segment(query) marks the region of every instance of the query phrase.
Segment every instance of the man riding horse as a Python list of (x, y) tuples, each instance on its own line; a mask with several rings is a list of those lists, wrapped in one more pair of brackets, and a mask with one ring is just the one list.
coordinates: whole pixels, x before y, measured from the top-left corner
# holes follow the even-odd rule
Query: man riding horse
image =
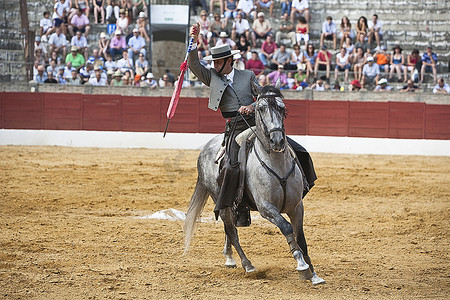
[[(224, 144), (226, 145), (226, 160), (220, 172), (219, 178), (220, 192), (214, 210), (217, 218), (219, 210), (233, 206), (236, 196), (236, 192), (239, 186), (239, 175), (240, 171), (238, 159), (239, 146), (235, 140), (236, 136), (251, 126), (255, 126), (255, 103), (253, 98), (257, 96), (251, 85), (261, 88), (253, 72), (248, 70), (238, 70), (233, 68), (234, 56), (240, 51), (231, 49), (228, 44), (212, 47), (210, 56), (205, 57), (204, 60), (214, 60), (214, 68), (207, 69), (199, 61), (196, 47), (200, 24), (197, 23), (191, 27), (190, 33), (194, 40), (192, 49), (188, 58), (188, 64), (191, 71), (206, 85), (210, 87), (210, 93), (208, 107), (216, 112), (219, 108), (226, 121), (225, 136)], [(288, 137), (288, 142), (294, 150), (298, 158), (306, 178), (306, 183), (303, 194), (303, 198), (317, 179), (309, 153), (300, 145)], [(247, 206), (243, 200), (237, 207), (237, 214), (236, 227), (250, 226), (250, 214)]]

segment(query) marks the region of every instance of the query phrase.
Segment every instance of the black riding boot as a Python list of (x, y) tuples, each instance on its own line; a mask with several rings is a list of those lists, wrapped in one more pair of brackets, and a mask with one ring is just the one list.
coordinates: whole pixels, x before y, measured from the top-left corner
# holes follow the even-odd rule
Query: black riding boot
[(218, 219), (218, 215), (220, 210), (228, 207), (232, 207), (234, 203), (236, 195), (237, 190), (239, 185), (239, 176), (240, 170), (239, 163), (236, 163), (232, 166), (227, 162), (223, 167), (221, 171), (217, 180), (220, 187), (221, 187), (214, 211), (215, 212), (216, 220)]

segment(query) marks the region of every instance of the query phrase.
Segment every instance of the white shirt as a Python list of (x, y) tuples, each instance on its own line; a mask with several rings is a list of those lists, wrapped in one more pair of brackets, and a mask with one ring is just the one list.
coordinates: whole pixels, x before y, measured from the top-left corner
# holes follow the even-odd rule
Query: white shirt
[(35, 42), (35, 50), (37, 49), (41, 49), (43, 53), (44, 54), (48, 53), (47, 52), (46, 48), (42, 42), (41, 41), (39, 45), (38, 46)]
[(344, 56), (343, 58), (341, 54), (342, 53), (338, 53), (336, 56), (336, 57), (340, 64), (344, 65), (348, 64), (349, 53), (348, 55), (347, 51)]
[(240, 8), (244, 13), (248, 14), (249, 12), (253, 10), (254, 6), (253, 0), (240, 0), (237, 7), (238, 11)]
[(53, 27), (53, 23), (52, 20), (51, 20), (47, 18), (44, 18), (40, 20), (40, 27), (44, 28), (43, 29), (44, 34), (49, 28)]
[(67, 40), (65, 35), (61, 33), (59, 36), (58, 36), (56, 32), (50, 36), (49, 43), (51, 45), (55, 45), (56, 47), (65, 46), (67, 45)]
[(379, 20), (376, 21), (378, 22), (374, 25), (375, 24), (371, 21), (368, 22), (368, 24), (369, 30), (373, 28), (374, 28), (374, 32), (375, 31), (379, 29), (379, 34), (382, 34), (381, 28), (382, 26), (382, 22)]
[(56, 9), (57, 13), (55, 12), (53, 12), (52, 18), (54, 19), (58, 18), (58, 19), (62, 18), (62, 17), (64, 10), (67, 12), (68, 12), (70, 8), (69, 7), (68, 1), (64, 1), (66, 2), (63, 4), (58, 1), (59, 2), (55, 3), (54, 8)]
[(233, 22), (233, 28), (235, 28), (237, 33), (240, 35), (241, 34), (248, 30), (250, 30), (250, 26), (248, 21), (245, 19), (241, 19), (241, 22), (236, 22), (238, 21)]
[(82, 48), (87, 47), (87, 38), (82, 35), (79, 40), (77, 37), (78, 36), (73, 36), (71, 41), (71, 45), (73, 46), (82, 47)]
[(234, 75), (235, 71), (234, 73), (234, 69), (233, 67), (230, 73), (226, 75), (226, 77), (229, 82), (229, 84), (232, 84), (233, 82)]
[[(230, 46), (232, 49), (236, 44), (232, 39), (228, 38), (227, 38), (225, 42), (225, 44), (231, 45)], [(219, 46), (224, 44), (223, 40), (221, 38), (216, 42), (216, 46)]]
[(96, 77), (92, 77), (94, 78), (90, 78), (89, 81), (90, 84), (96, 86), (104, 86), (106, 85), (106, 81), (102, 76), (98, 82)]
[[(444, 83), (444, 85), (442, 89), (446, 91), (446, 92), (450, 94), (450, 86), (446, 83)], [(441, 89), (440, 87), (438, 83), (433, 89), (433, 93), (437, 93), (438, 90), (442, 90)]]
[(295, 9), (302, 10), (310, 7), (309, 6), (308, 0), (302, 0), (300, 3), (299, 0), (293, 0), (292, 4), (292, 8), (297, 8)]

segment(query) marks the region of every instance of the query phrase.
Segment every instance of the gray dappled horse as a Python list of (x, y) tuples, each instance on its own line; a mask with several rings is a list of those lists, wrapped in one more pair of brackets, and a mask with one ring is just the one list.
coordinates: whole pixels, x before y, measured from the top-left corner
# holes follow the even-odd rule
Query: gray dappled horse
[[(256, 136), (253, 147), (250, 151), (247, 160), (245, 183), (245, 192), (255, 203), (257, 209), (262, 216), (277, 226), (285, 236), (291, 252), (297, 263), (297, 269), (301, 278), (311, 280), (314, 285), (325, 282), (316, 275), (307, 251), (307, 246), (303, 230), (303, 222), (304, 210), (302, 201), (303, 185), (302, 173), (288, 148), (284, 129), (285, 107), (278, 87), (268, 86), (262, 88), (257, 99), (255, 110), (256, 127), (253, 132)], [(190, 202), (184, 226), (185, 238), (185, 255), (189, 249), (196, 227), (196, 223), (200, 216), (209, 195), (216, 203), (219, 193), (219, 188), (217, 180), (219, 173), (219, 164), (215, 163), (216, 157), (222, 147), (223, 135), (218, 135), (208, 142), (200, 153), (197, 164), (198, 172), (198, 180)], [(236, 267), (236, 263), (232, 256), (231, 244), (236, 249), (244, 269), (248, 273), (256, 270), (240, 246), (237, 229), (234, 224), (232, 208), (227, 208), (220, 211), (219, 214), (224, 223), (226, 238), (223, 252), (226, 258), (225, 266), (230, 267)], [(291, 224), (280, 214), (285, 212), (289, 217)]]

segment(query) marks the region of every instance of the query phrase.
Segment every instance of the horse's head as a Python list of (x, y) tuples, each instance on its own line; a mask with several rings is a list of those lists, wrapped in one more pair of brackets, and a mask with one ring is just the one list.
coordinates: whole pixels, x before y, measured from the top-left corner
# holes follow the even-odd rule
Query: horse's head
[(284, 119), (286, 116), (286, 109), (283, 100), (283, 96), (277, 86), (264, 86), (259, 92), (256, 104), (256, 121), (257, 127), (264, 135), (271, 150), (278, 152), (284, 151), (286, 144), (286, 139), (284, 127)]

